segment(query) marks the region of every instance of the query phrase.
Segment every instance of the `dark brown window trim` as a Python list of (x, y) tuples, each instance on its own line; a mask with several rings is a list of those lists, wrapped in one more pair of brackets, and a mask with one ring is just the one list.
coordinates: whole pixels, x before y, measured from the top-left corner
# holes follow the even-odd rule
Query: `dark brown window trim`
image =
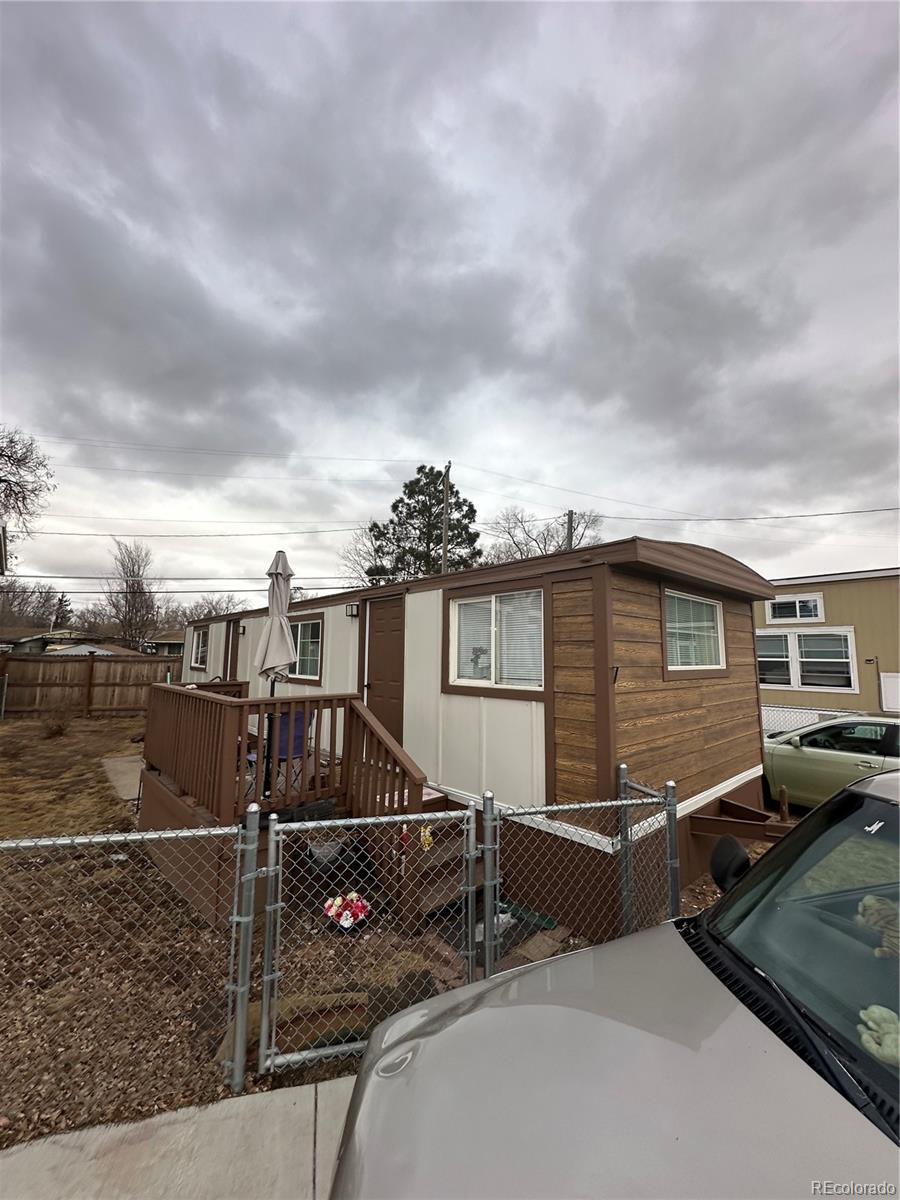
[[(443, 694), (538, 702), (545, 702), (548, 687), (547, 634), (548, 617), (547, 592), (543, 579), (532, 577), (521, 582), (504, 580), (502, 585), (490, 587), (474, 585), (466, 587), (444, 588), (442, 596), (441, 666), (441, 690)], [(473, 598), (487, 598), (518, 591), (542, 591), (543, 653), (543, 686), (539, 688), (513, 688), (496, 685), (469, 685), (452, 683), (449, 676), (450, 616), (451, 601)]]
[[(662, 651), (662, 678), (666, 681), (674, 681), (682, 679), (719, 679), (728, 678), (731, 674), (731, 655), (728, 639), (728, 632), (725, 617), (724, 597), (696, 589), (687, 590), (661, 579), (659, 584), (660, 596)], [(684, 595), (694, 596), (698, 599), (720, 604), (725, 657), (725, 666), (693, 669), (670, 669), (667, 660), (667, 637), (665, 596), (667, 591), (676, 591)]]
[(317, 677), (302, 677), (295, 675), (288, 675), (288, 683), (316, 687), (321, 687), (323, 677), (325, 616), (324, 611), (316, 612), (288, 613), (289, 622), (292, 626), (315, 621), (319, 621), (321, 626), (320, 639), (319, 668)]

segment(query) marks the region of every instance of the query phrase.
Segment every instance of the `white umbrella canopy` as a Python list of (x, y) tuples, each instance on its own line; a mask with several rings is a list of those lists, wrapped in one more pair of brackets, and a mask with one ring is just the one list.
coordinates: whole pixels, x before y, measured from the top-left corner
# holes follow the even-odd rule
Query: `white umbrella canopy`
[(255, 659), (255, 665), (259, 674), (273, 681), (277, 675), (287, 672), (294, 664), (296, 653), (287, 616), (291, 595), (292, 570), (284, 552), (278, 550), (267, 572), (270, 580), (268, 595), (269, 614), (264, 624)]

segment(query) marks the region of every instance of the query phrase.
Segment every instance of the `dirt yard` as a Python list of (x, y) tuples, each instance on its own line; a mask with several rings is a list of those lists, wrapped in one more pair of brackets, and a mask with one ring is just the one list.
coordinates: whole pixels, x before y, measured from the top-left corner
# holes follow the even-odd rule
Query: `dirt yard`
[(129, 739), (144, 728), (143, 718), (94, 719), (75, 718), (61, 735), (48, 737), (42, 720), (10, 720), (0, 723), (0, 837), (7, 838), (116, 831), (133, 828), (130, 813), (110, 785), (101, 763), (104, 757), (138, 755), (141, 748)]

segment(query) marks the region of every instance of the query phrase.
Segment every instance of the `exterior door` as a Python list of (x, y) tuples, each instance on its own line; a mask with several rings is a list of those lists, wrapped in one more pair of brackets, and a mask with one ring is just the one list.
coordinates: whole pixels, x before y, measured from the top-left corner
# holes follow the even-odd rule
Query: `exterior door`
[(370, 601), (368, 607), (367, 677), (364, 686), (364, 701), (375, 716), (395, 739), (402, 744), (403, 726), (404, 617), (404, 598), (400, 597)]

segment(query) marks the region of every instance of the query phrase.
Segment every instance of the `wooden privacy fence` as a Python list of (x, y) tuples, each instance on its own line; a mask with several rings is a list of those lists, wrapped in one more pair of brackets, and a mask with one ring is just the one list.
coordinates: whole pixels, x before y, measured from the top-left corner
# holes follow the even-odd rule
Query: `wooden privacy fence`
[(75, 715), (96, 716), (137, 714), (146, 711), (149, 685), (166, 681), (167, 674), (180, 674), (181, 656), (30, 655), (0, 657), (0, 676), (7, 675), (5, 717), (32, 717), (63, 709)]

